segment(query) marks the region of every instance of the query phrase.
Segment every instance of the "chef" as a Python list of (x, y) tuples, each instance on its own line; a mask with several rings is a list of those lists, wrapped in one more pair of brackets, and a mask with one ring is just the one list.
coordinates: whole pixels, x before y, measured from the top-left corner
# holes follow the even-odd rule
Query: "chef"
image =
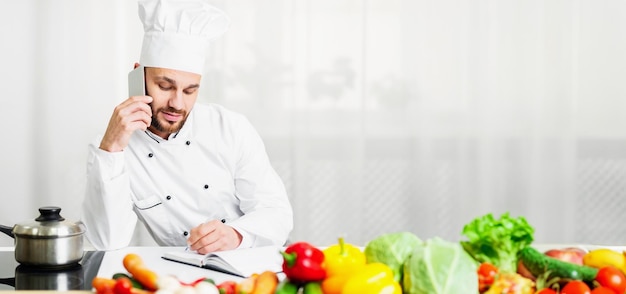
[(208, 44), (227, 30), (229, 19), (223, 12), (201, 0), (139, 0), (139, 15), (145, 30), (139, 63), (134, 66), (144, 71), (145, 79), (145, 95), (131, 96), (115, 108), (103, 136), (88, 146), (87, 185), (81, 218), (87, 228), (86, 237), (97, 250), (111, 250), (129, 246), (138, 219), (142, 222), (159, 245), (170, 246), (186, 246), (200, 253), (268, 245), (284, 245), (293, 226), (292, 210), (283, 183), (271, 165), (260, 136), (245, 117), (216, 104), (196, 103)]

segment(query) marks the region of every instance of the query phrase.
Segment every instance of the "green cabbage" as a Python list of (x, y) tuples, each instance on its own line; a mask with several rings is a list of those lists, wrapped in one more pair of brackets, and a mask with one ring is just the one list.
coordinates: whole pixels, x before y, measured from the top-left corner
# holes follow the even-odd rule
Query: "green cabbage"
[(366, 245), (364, 252), (368, 263), (379, 262), (383, 263), (390, 267), (393, 271), (395, 280), (400, 283), (402, 282), (403, 268), (403, 264), (408, 258), (417, 246), (422, 244), (422, 241), (415, 235), (409, 232), (398, 232), (396, 233), (383, 234), (372, 240)]
[(418, 294), (462, 294), (478, 293), (478, 285), (477, 264), (473, 259), (462, 247), (459, 243), (452, 243), (436, 237), (425, 241), (422, 245), (417, 247), (404, 266), (403, 293)]

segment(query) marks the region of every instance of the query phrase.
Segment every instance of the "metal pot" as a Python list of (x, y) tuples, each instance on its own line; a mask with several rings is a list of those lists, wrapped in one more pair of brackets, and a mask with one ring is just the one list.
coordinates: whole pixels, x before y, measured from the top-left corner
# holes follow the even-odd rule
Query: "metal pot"
[(16, 225), (12, 227), (4, 226), (0, 226), (0, 231), (14, 238), (15, 240), (15, 260), (21, 264), (29, 266), (57, 268), (75, 266), (82, 258), (84, 253), (83, 238), (85, 227), (81, 222), (73, 222), (65, 220), (60, 214), (61, 208), (50, 206), (39, 208), (40, 216), (36, 218), (34, 222), (30, 222)]

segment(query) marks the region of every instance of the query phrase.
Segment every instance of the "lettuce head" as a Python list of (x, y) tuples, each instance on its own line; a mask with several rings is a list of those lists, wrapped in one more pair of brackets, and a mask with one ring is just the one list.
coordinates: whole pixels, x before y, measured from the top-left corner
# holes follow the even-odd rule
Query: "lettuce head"
[(504, 213), (499, 218), (495, 218), (491, 213), (474, 219), (463, 228), (462, 234), (468, 239), (460, 242), (464, 249), (478, 262), (488, 262), (498, 267), (501, 272), (508, 272), (513, 273), (517, 271), (518, 252), (532, 243), (534, 238), (534, 228), (522, 217), (511, 217), (508, 213)]
[(459, 243), (446, 241), (436, 237), (426, 241), (421, 245), (416, 247), (414, 251), (404, 265), (403, 293), (420, 294), (457, 294), (462, 293), (467, 294), (474, 293), (478, 293), (478, 286), (477, 263), (463, 248)]

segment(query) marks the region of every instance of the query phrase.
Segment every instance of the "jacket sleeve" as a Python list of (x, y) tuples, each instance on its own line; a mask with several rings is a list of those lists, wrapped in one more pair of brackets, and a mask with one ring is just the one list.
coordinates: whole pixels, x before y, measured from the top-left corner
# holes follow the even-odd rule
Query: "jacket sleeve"
[(234, 132), (237, 138), (235, 147), (237, 160), (234, 175), (236, 196), (240, 201), (240, 206), (243, 216), (230, 222), (231, 226), (239, 231), (243, 236), (241, 247), (252, 247), (272, 245), (283, 246), (293, 228), (293, 212), (284, 185), (282, 181), (271, 165), (261, 138), (246, 118), (242, 118)]
[(128, 246), (132, 238), (137, 221), (137, 217), (133, 210), (133, 204), (131, 197), (129, 178), (124, 166), (124, 151), (111, 153), (100, 149), (94, 144), (90, 144), (88, 149), (86, 191), (81, 210), (82, 214), (81, 218), (86, 227), (86, 237), (96, 250), (110, 250), (122, 248)]

